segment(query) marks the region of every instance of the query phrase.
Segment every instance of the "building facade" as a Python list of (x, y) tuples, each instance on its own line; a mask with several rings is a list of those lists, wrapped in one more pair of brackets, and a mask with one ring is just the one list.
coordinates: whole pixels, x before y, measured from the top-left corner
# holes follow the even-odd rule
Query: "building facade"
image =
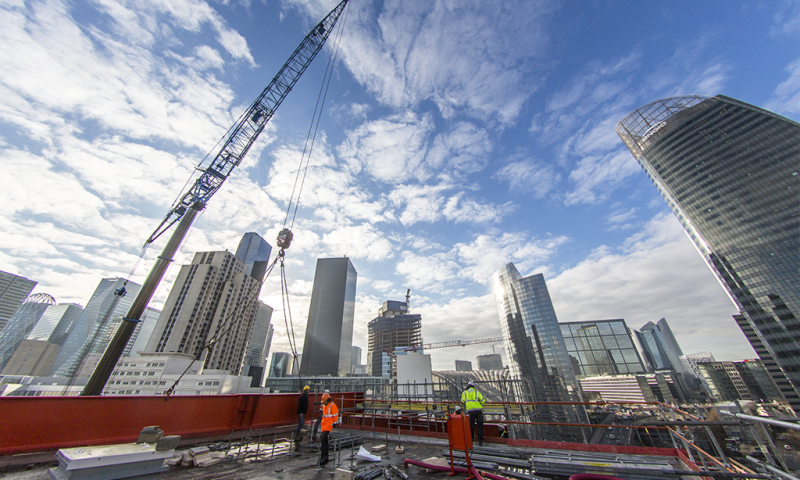
[(350, 374), (354, 374), (354, 369), (361, 364), (361, 360), (362, 350), (359, 346), (351, 346), (351, 361)]
[[(53, 365), (53, 376), (64, 377), (86, 377), (90, 376), (140, 289), (140, 285), (121, 278), (106, 278), (101, 281), (78, 319), (73, 325)], [(127, 290), (125, 295), (120, 295), (123, 287)]]
[(42, 376), (50, 375), (53, 365), (70, 328), (78, 319), (84, 308), (80, 305), (68, 303), (48, 306), (40, 318), (25, 339), (17, 348), (9, 361), (0, 374), (7, 375)]
[(620, 121), (616, 130), (684, 227), (686, 231), (768, 354), (762, 358), (771, 376), (795, 411), (800, 411), (800, 291), (800, 271), (797, 267), (800, 262), (800, 177), (797, 166), (800, 162), (800, 124), (752, 105), (721, 95), (713, 97), (685, 96), (659, 100), (635, 110)]
[(23, 277), (6, 272), (0, 270), (0, 331), (2, 331), (6, 324), (29, 295), (38, 283)]
[(293, 358), (291, 353), (285, 352), (274, 352), (270, 363), (269, 378), (278, 378), (287, 377), (291, 371), (291, 367), (293, 363)]
[(256, 233), (250, 232), (245, 233), (238, 246), (235, 254), (236, 258), (242, 260), (246, 266), (245, 273), (256, 279), (260, 282), (263, 282), (266, 270), (268, 267), (272, 246)]
[(39, 293), (28, 296), (9, 320), (4, 329), (0, 333), (0, 371), (4, 368), (20, 345), (27, 337), (40, 319), (48, 307), (55, 305), (55, 299), (50, 295), (43, 293)]
[(757, 402), (786, 401), (769, 375), (761, 360), (746, 360), (739, 362), (704, 362), (698, 364), (702, 376), (709, 387), (712, 395), (716, 401), (752, 400)]
[(663, 318), (656, 323), (648, 322), (635, 333), (642, 348), (644, 359), (652, 371), (660, 371), (669, 370), (684, 374), (684, 367), (680, 359), (683, 353), (674, 336), (665, 318)]
[(379, 310), (379, 315), (368, 323), (368, 335), (369, 339), (367, 361), (367, 373), (376, 377), (391, 378), (392, 367), (391, 362), (391, 356), (395, 349), (406, 347), (421, 346), (423, 342), (421, 334), (421, 315), (409, 313), (407, 302), (393, 301), (386, 301)]
[(636, 349), (628, 327), (623, 319), (574, 322), (565, 322), (559, 324), (575, 374), (579, 379), (595, 376), (646, 373), (645, 368)]
[[(529, 390), (526, 395), (536, 402), (581, 402), (580, 390), (547, 288), (543, 275), (539, 274), (522, 277), (513, 264), (509, 263), (495, 272), (491, 278), (499, 318), (512, 378), (526, 380)], [(539, 410), (541, 421), (552, 421), (574, 423), (585, 420), (585, 412), (557, 406), (543, 406)]]
[(302, 355), (303, 359), (300, 370), (301, 376), (348, 376), (350, 370), (357, 276), (355, 268), (347, 257), (318, 259), (317, 261), (305, 338)]
[(500, 354), (487, 354), (483, 355), (477, 356), (477, 360), (478, 370), (502, 370), (503, 368), (502, 358)]
[(242, 375), (251, 376), (253, 384), (250, 386), (257, 387), (263, 386), (263, 382), (266, 377), (265, 373), (272, 337), (274, 330), (271, 324), (271, 318), (273, 311), (272, 307), (259, 300), (255, 319), (247, 346), (243, 362)]
[(674, 404), (679, 404), (687, 400), (680, 380), (671, 372), (661, 372), (660, 373), (638, 374), (589, 377), (580, 380), (583, 391), (588, 401), (625, 402), (658, 402)]
[(455, 360), (455, 369), (456, 371), (465, 372), (469, 372), (473, 370), (472, 367), (472, 363), (471, 361), (461, 360)]
[(239, 376), (250, 337), (258, 312), (258, 297), (262, 282), (246, 273), (247, 265), (228, 251), (196, 252), (191, 264), (182, 266), (145, 349), (148, 353), (180, 353), (194, 356), (199, 355), (204, 361), (204, 368), (224, 370)]

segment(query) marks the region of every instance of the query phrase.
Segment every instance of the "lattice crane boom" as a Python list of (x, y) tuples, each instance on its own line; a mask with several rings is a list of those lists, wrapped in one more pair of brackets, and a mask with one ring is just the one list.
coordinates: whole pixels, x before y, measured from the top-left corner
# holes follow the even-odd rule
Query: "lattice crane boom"
[(493, 338), (488, 338), (472, 340), (455, 340), (442, 342), (430, 343), (421, 345), (406, 347), (395, 349), (401, 351), (411, 351), (435, 349), (462, 346), (462, 347), (470, 345), (501, 342), (503, 341), (502, 337), (491, 337)]
[[(100, 395), (114, 368), (161, 280), (190, 227), (193, 220), (232, 172), (241, 162), (269, 120), (328, 39), (349, 0), (342, 1), (319, 23), (307, 35), (268, 85), (227, 133), (221, 148), (193, 185), (183, 193), (164, 219), (145, 243), (145, 248), (173, 225), (178, 224), (149, 274), (83, 390), (81, 396)], [(285, 248), (291, 240), (291, 233), (286, 228), (283, 245), (279, 236), (279, 247)], [(126, 294), (124, 287), (114, 292), (120, 297)]]
[(284, 99), (324, 45), (349, 0), (342, 0), (331, 12), (310, 31), (272, 80), (229, 131), (221, 147), (212, 160), (195, 182), (180, 198), (145, 243), (150, 244), (182, 218), (185, 212), (198, 201), (204, 204), (219, 190), (223, 183), (244, 158), (251, 147)]

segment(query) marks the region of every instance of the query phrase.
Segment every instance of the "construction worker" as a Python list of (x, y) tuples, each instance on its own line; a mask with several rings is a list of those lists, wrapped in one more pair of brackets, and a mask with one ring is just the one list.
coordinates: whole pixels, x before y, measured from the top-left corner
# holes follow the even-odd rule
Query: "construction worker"
[(321, 440), (320, 457), (319, 466), (322, 467), (328, 462), (329, 437), (334, 425), (338, 419), (338, 408), (333, 401), (329, 394), (325, 393), (322, 397), (323, 409), (322, 407)]
[(295, 441), (299, 444), (302, 440), (301, 431), (304, 425), (305, 421), (305, 416), (307, 412), (309, 404), (309, 393), (310, 387), (307, 385), (303, 387), (301, 395), (298, 400), (297, 410), (298, 420), (298, 425), (297, 430), (295, 436)]
[(473, 381), (469, 381), (467, 388), (462, 394), (461, 400), (469, 416), (470, 429), (471, 435), (474, 438), (477, 429), (478, 443), (482, 447), (484, 437), (483, 430), (483, 408), (485, 400), (481, 393), (475, 387)]
[[(313, 427), (312, 432), (311, 442), (316, 442), (316, 437), (319, 430), (322, 419), (322, 408), (320, 408), (320, 413), (315, 422)], [(327, 389), (325, 389), (323, 394), (328, 394), (331, 392)], [(315, 405), (321, 405), (321, 402), (315, 402)]]

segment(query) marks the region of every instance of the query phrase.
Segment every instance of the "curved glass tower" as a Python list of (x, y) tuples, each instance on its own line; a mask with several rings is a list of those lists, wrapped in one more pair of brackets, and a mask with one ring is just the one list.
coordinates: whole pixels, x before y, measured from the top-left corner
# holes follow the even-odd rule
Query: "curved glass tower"
[(763, 345), (760, 355), (771, 375), (795, 411), (800, 412), (800, 247), (800, 124), (765, 110), (719, 94), (714, 97), (686, 96), (659, 100), (639, 108), (622, 119), (616, 127), (617, 132), (669, 205), (704, 258)]

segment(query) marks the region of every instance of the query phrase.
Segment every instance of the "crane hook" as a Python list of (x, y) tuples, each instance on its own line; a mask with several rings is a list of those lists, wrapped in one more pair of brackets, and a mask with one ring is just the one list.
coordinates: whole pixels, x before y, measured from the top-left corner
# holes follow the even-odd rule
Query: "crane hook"
[(277, 246), (282, 249), (288, 249), (293, 239), (293, 233), (287, 228), (283, 228), (279, 233), (277, 237)]

